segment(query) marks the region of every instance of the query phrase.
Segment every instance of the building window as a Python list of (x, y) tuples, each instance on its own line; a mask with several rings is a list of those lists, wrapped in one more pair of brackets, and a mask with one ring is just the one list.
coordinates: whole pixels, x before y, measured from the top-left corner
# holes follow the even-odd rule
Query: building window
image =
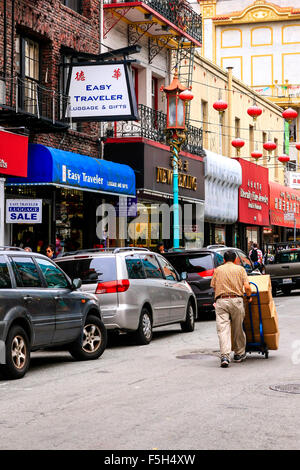
[(274, 141), (277, 146), (274, 153), (275, 154), (274, 157), (275, 163), (274, 161), (275, 171), (275, 175), (274, 175), (276, 180), (278, 181), (279, 175), (279, 171), (278, 154), (278, 139), (276, 138), (274, 138)]
[(253, 125), (249, 125), (249, 137), (250, 155), (254, 150), (254, 127)]
[(158, 110), (158, 79), (154, 77), (152, 77), (152, 96), (151, 94), (152, 100), (152, 109), (157, 110)]
[(133, 67), (131, 68), (132, 74), (132, 80), (135, 93), (136, 97), (136, 101), (138, 105), (138, 69)]
[[(267, 150), (263, 149), (263, 165), (266, 166), (267, 166), (267, 162), (268, 158)], [(263, 144), (265, 144), (267, 141), (267, 133), (263, 132), (262, 135)]]
[[(61, 65), (62, 63), (60, 74), (60, 84), (59, 82), (60, 90), (59, 88), (60, 95), (60, 119), (64, 120), (66, 103), (65, 101), (67, 93), (67, 84), (70, 67), (66, 66), (66, 65), (71, 63), (72, 56), (67, 54), (62, 54), (61, 59)], [(72, 122), (70, 125), (70, 129), (80, 132), (81, 130), (81, 123), (77, 122)], [(73, 62), (76, 62), (76, 58), (73, 58)]]
[(235, 138), (240, 138), (240, 120), (239, 118), (235, 118)]
[(79, 13), (83, 12), (82, 11), (82, 0), (63, 0), (62, 3), (69, 8)]
[(289, 126), (289, 138), (290, 142), (296, 142), (297, 138), (297, 131), (296, 120), (295, 120), (291, 122)]
[(32, 114), (38, 114), (38, 109), (40, 105), (39, 87), (38, 86), (40, 82), (40, 48), (39, 43), (28, 38), (17, 35), (16, 38), (16, 67), (19, 79), (19, 105), (23, 110)]
[(205, 148), (209, 148), (207, 147), (208, 143), (208, 105), (207, 101), (201, 100), (201, 117), (203, 132), (203, 144)]

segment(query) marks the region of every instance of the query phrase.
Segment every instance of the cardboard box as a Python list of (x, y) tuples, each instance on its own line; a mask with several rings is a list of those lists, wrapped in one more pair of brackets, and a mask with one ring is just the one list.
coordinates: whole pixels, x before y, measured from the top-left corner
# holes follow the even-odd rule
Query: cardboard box
[[(279, 331), (278, 322), (278, 318), (274, 301), (273, 300), (268, 304), (262, 304), (261, 307), (262, 320), (263, 330), (264, 334), (274, 334)], [(259, 312), (258, 305), (254, 305), (253, 306), (251, 302), (252, 321), (253, 323), (254, 333), (259, 335)], [(249, 331), (249, 335), (251, 335), (251, 323), (249, 309), (249, 303), (245, 309), (244, 328), (246, 332)]]
[[(272, 291), (271, 280), (270, 275), (258, 275), (254, 276), (248, 276), (248, 279), (250, 283), (252, 282), (257, 285), (259, 292), (260, 303), (263, 304), (269, 304), (272, 300)], [(250, 284), (252, 292), (256, 294), (257, 292), (256, 287), (252, 284)], [(257, 297), (253, 297), (252, 302), (253, 305), (257, 305), (258, 301)]]
[[(278, 331), (277, 333), (271, 334), (264, 334), (264, 341), (270, 350), (277, 350), (279, 346), (279, 338), (280, 334)], [(254, 336), (255, 341), (253, 342), (260, 342), (260, 336), (259, 334)], [(247, 333), (246, 332), (247, 342), (247, 343), (252, 342), (252, 335), (248, 337)]]

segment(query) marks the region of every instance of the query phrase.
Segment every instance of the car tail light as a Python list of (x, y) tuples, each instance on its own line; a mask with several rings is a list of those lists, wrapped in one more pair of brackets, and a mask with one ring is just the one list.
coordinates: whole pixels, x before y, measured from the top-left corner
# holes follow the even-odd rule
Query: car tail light
[(124, 292), (128, 290), (130, 284), (128, 279), (123, 279), (123, 280), (102, 282), (98, 283), (95, 293), (98, 294), (104, 294), (111, 293)]
[(213, 276), (214, 270), (215, 269), (211, 269), (209, 270), (203, 271), (201, 272), (196, 273), (203, 278), (211, 278)]

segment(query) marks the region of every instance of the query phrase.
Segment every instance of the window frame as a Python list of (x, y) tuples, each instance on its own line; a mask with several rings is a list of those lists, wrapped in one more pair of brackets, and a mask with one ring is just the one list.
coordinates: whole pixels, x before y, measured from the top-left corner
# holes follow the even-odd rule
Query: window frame
[[(41, 289), (46, 287), (44, 278), (41, 272), (39, 267), (35, 261), (35, 257), (28, 255), (24, 256), (18, 255), (12, 255), (8, 257), (10, 266), (12, 270), (14, 282), (14, 287), (12, 288), (21, 289)], [(25, 286), (23, 285), (23, 281), (19, 273), (19, 271), (14, 259), (14, 258), (29, 259), (31, 259), (36, 268), (39, 279), (41, 281), (41, 285), (39, 286)], [(21, 285), (18, 285), (18, 281), (19, 283)]]
[[(41, 277), (42, 277), (43, 281), (43, 283), (47, 289), (67, 289), (71, 290), (72, 288), (72, 283), (70, 279), (64, 271), (55, 263), (53, 263), (50, 259), (46, 259), (39, 257), (35, 257), (37, 258), (34, 258), (35, 265), (36, 265)], [(67, 287), (61, 287), (57, 286), (53, 287), (49, 286), (46, 278), (37, 260), (41, 260), (47, 262), (53, 266), (56, 269), (61, 272), (63, 276), (66, 279), (67, 283)]]
[[(162, 256), (158, 255), (157, 257), (159, 264), (161, 268), (162, 273), (165, 280), (173, 282), (178, 282), (180, 281), (180, 277), (177, 271), (176, 270), (168, 260)], [(170, 266), (171, 270), (175, 273), (176, 279), (168, 279), (165, 274), (162, 263), (164, 262), (168, 266)]]

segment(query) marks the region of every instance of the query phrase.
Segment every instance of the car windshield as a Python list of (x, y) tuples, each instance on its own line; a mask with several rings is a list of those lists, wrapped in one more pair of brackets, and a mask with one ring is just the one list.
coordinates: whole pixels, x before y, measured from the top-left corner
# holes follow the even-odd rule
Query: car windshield
[(117, 279), (116, 266), (115, 257), (96, 257), (94, 258), (81, 259), (65, 260), (59, 260), (57, 263), (68, 275), (71, 279), (80, 278), (83, 284), (91, 284), (99, 282), (103, 282), (115, 280)]
[(191, 254), (181, 255), (183, 254), (177, 255), (171, 255), (166, 257), (168, 261), (172, 264), (179, 273), (185, 272), (190, 273), (197, 273), (214, 269), (213, 255), (209, 253), (204, 253), (202, 254), (194, 254), (196, 255)]

